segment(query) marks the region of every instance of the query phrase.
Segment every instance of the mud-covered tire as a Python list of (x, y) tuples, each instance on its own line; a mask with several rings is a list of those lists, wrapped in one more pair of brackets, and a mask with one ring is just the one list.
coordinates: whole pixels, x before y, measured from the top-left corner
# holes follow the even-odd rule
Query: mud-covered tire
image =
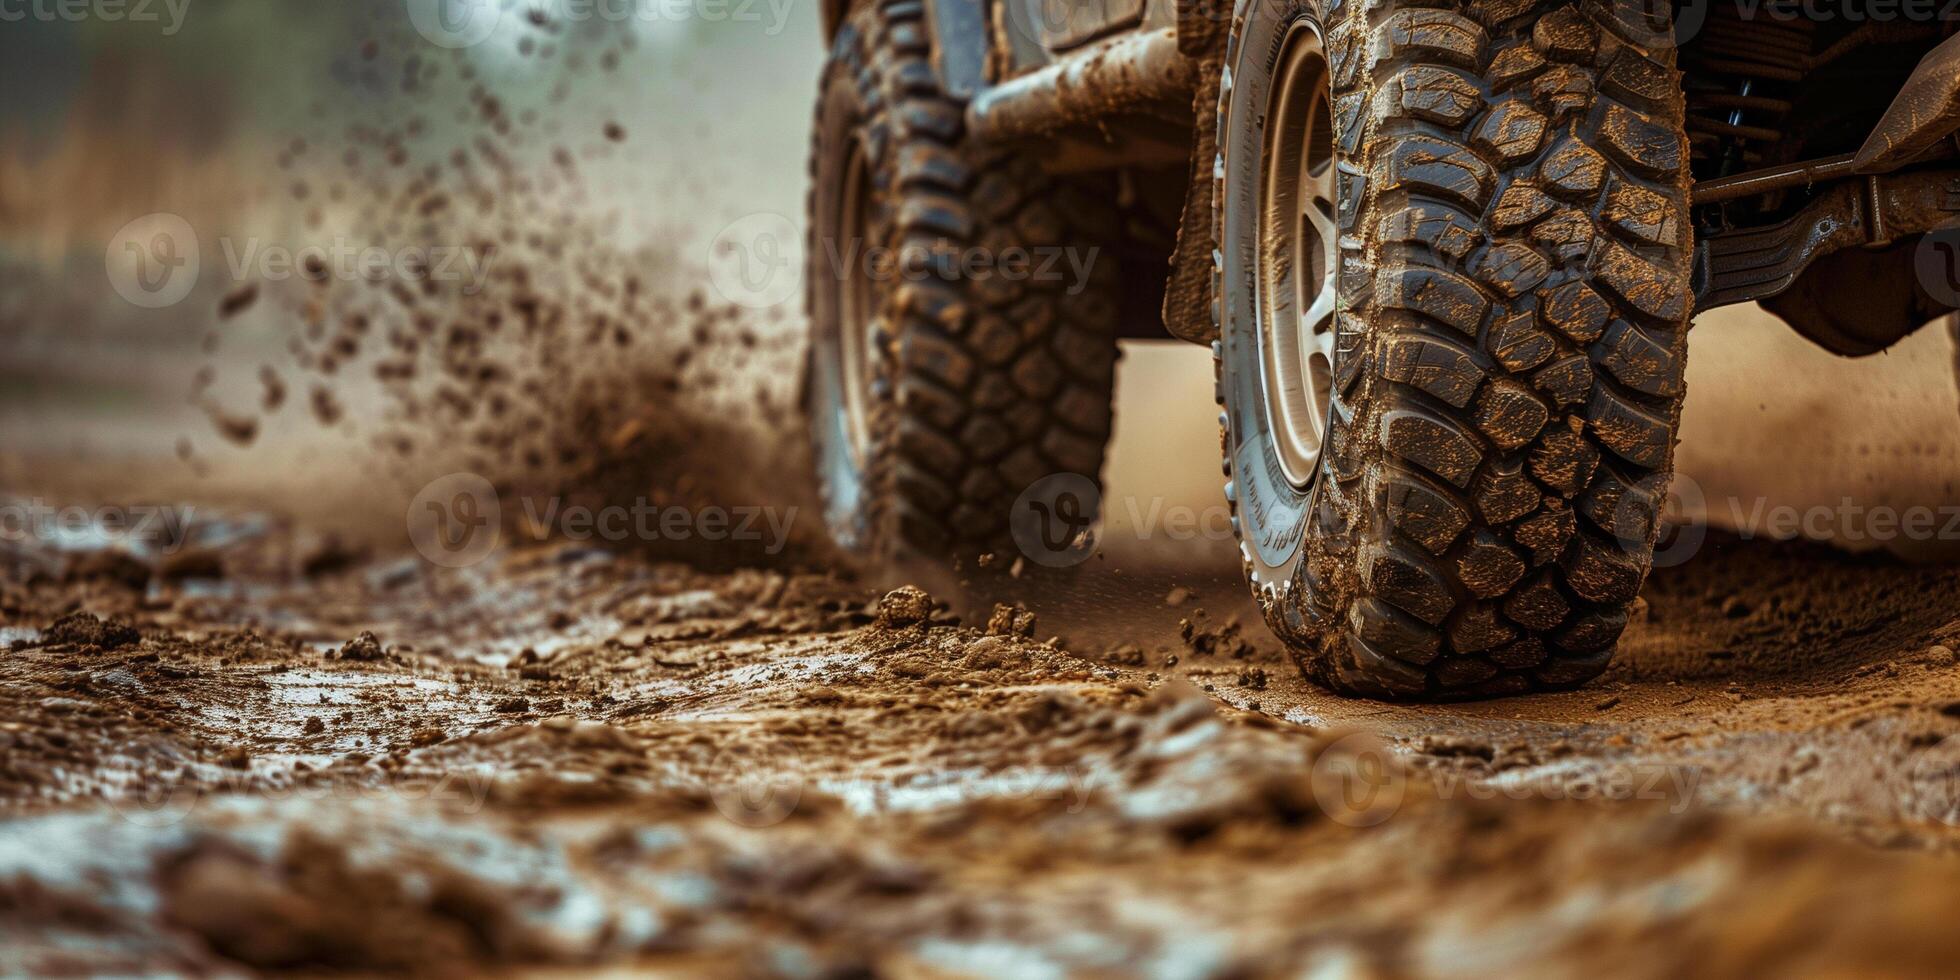
[[(1220, 95), (1215, 232), (1220, 243), (1214, 288), (1227, 475), (1247, 569), (1265, 616), (1312, 678), (1346, 693), (1410, 700), (1484, 697), (1578, 686), (1605, 670), (1652, 561), (1657, 506), (1670, 476), (1683, 382), (1690, 300), (1689, 183), (1667, 2), (1485, 0), (1451, 3), (1240, 0)], [(1325, 448), (1304, 488), (1279, 478), (1260, 383), (1246, 198), (1260, 177), (1261, 76), (1273, 72), (1278, 35), (1302, 17), (1324, 31), (1338, 172), (1339, 302)]]
[[(1120, 282), (1110, 249), (1120, 227), (1114, 184), (1105, 178), (1050, 176), (1024, 153), (967, 140), (962, 101), (944, 91), (932, 66), (929, 33), (919, 0), (860, 4), (838, 31), (822, 78), (814, 137), (806, 281), (811, 340), (804, 395), (829, 529), (845, 550), (869, 561), (958, 559), (1011, 549), (1009, 510), (1023, 490), (1056, 473), (1098, 479), (1110, 430)], [(869, 345), (869, 442), (853, 460), (848, 427), (840, 422), (841, 364), (840, 259), (854, 243), (838, 241), (846, 161), (854, 145), (863, 157), (878, 215), (869, 245), (890, 250), (899, 261), (878, 288), (875, 339)]]

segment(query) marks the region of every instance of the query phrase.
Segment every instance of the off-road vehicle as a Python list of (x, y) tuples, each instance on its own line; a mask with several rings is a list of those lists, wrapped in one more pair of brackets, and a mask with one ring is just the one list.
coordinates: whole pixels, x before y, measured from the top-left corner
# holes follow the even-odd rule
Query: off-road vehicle
[[(812, 339), (805, 394), (830, 526), (843, 546), (873, 558), (1009, 554), (1013, 504), (1056, 473), (1095, 478), (1103, 459), (1118, 338), (1172, 335), (1214, 351), (1226, 482), (1247, 575), (1268, 623), (1311, 677), (1345, 693), (1402, 698), (1469, 698), (1578, 686), (1605, 669), (1651, 564), (1683, 395), (1687, 325), (1698, 310), (1757, 300), (1816, 343), (1845, 356), (1878, 352), (1956, 303), (1955, 245), (1938, 230), (1960, 206), (1960, 44), (1944, 3), (1890, 5), (1884, 18), (1855, 1), (1703, 0), (1689, 5), (1638, 0), (826, 0), (830, 52), (816, 111), (808, 280)], [(1039, 274), (1041, 255), (1094, 255), (1082, 275)], [(893, 261), (848, 261), (877, 248)]]

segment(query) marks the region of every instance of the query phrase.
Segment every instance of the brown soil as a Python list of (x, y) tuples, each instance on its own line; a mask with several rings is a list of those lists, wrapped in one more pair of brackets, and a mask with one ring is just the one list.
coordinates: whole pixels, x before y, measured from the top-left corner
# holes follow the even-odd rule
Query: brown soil
[[(0, 973), (479, 972), (616, 968), (674, 975), (1491, 975), (1947, 975), (1960, 955), (1953, 853), (1960, 845), (1960, 572), (1760, 542), (1720, 541), (1650, 580), (1616, 667), (1580, 692), (1431, 708), (1342, 700), (1301, 681), (1233, 578), (1098, 570), (1067, 582), (1004, 581), (1005, 608), (960, 609), (720, 546), (654, 556), (536, 543), (451, 571), (393, 549), (407, 493), (451, 469), (480, 471), (514, 500), (784, 503), (796, 425), (781, 382), (796, 375), (795, 331), (756, 332), (688, 284), (660, 290), (661, 254), (614, 252), (606, 220), (559, 216), (602, 192), (580, 174), (650, 138), (616, 125), (551, 134), (566, 86), (612, 87), (613, 50), (556, 74), (528, 105), (390, 35), (362, 46), (360, 75), (322, 99), (373, 119), (316, 111), (275, 162), (312, 236), (497, 248), (482, 291), (451, 280), (390, 288), (331, 277), (236, 287), (211, 315), (289, 317), (292, 342), (273, 364), (242, 358), (217, 331), (192, 398), (216, 432), (178, 445), (197, 475), (236, 443), (354, 463), (251, 467), (283, 504), (348, 503), (386, 534), (198, 508), (198, 523), (162, 557), (0, 542)], [(132, 483), (125, 460), (0, 456), (0, 476), (65, 500)], [(236, 499), (152, 465), (139, 486), (150, 499)], [(806, 522), (787, 554), (822, 568)], [(320, 427), (347, 445), (291, 441), (294, 426)], [(206, 387), (236, 376), (254, 383), (227, 402)], [(540, 64), (561, 29), (538, 22)]]
[(396, 555), (324, 563), (298, 532), (265, 521), (214, 553), (221, 578), (101, 575), (90, 556), (14, 554), (0, 607), (0, 801), (0, 973), (354, 969), (455, 972), (612, 964), (675, 974), (1273, 975), (1325, 968), (1356, 974), (1945, 974), (1960, 947), (1945, 921), (1960, 895), (1949, 854), (1960, 842), (1959, 570), (1904, 567), (1798, 546), (1727, 542), (1654, 577), (1620, 663), (1606, 681), (1582, 692), (1436, 708), (1337, 699), (1298, 680), (1230, 581), (1165, 583), (1122, 574), (1030, 590), (1046, 600), (964, 624), (915, 589), (885, 596), (828, 576), (766, 569), (714, 573), (566, 545), (527, 546), (455, 573)]

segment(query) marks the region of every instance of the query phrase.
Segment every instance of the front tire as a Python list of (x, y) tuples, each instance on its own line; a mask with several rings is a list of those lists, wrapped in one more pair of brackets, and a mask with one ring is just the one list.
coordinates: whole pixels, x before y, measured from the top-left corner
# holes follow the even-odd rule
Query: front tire
[[(1451, 5), (1243, 0), (1237, 10), (1220, 97), (1215, 289), (1226, 464), (1246, 569), (1266, 618), (1311, 677), (1346, 694), (1413, 699), (1470, 698), (1579, 686), (1605, 670), (1648, 569), (1679, 416), (1690, 300), (1689, 195), (1682, 103), (1665, 3), (1474, 0)], [(1296, 161), (1325, 157), (1332, 194), (1329, 220), (1309, 214), (1289, 244), (1284, 209), (1317, 193), (1274, 193)], [(1317, 46), (1324, 112), (1297, 112), (1301, 44)], [(1286, 296), (1325, 243), (1332, 299)], [(1274, 133), (1304, 114), (1300, 134)], [(1319, 402), (1276, 404), (1303, 391)], [(1325, 389), (1312, 385), (1324, 355)]]

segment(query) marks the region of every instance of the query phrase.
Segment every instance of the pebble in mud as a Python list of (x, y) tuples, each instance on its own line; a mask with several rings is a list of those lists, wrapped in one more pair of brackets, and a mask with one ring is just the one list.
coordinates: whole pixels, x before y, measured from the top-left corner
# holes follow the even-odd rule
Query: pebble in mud
[(385, 651), (377, 637), (371, 631), (363, 631), (357, 637), (341, 647), (337, 655), (339, 659), (348, 661), (371, 662), (382, 660), (386, 655)]
[(1018, 636), (1027, 637), (1032, 636), (1036, 623), (1036, 615), (1020, 605), (996, 604), (988, 620), (986, 631), (988, 635)]
[(894, 589), (879, 600), (876, 626), (894, 629), (927, 622), (932, 614), (933, 600), (929, 594), (915, 586), (907, 585)]

